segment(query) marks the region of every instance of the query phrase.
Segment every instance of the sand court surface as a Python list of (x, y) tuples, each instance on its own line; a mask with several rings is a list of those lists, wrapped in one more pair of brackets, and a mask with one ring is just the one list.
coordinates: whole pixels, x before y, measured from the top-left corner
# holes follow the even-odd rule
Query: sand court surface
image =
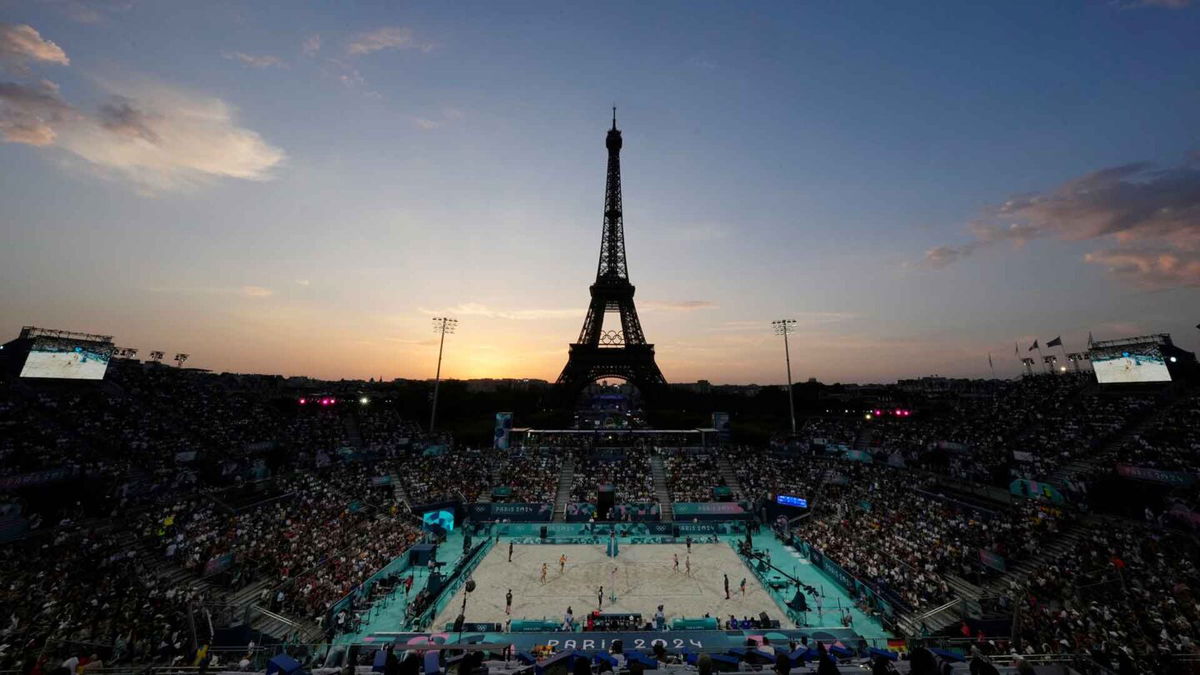
[[(668, 623), (675, 618), (697, 618), (707, 613), (722, 620), (731, 616), (755, 616), (764, 611), (787, 627), (792, 626), (756, 578), (727, 543), (692, 544), (690, 557), (685, 544), (649, 544), (623, 545), (617, 558), (606, 557), (604, 545), (515, 544), (511, 564), (508, 560), (508, 543), (503, 541), (491, 549), (472, 576), (478, 586), (467, 601), (466, 621), (503, 623), (508, 619), (546, 619), (561, 622), (569, 606), (579, 622), (591, 611), (641, 613), (644, 621), (652, 621), (657, 606), (662, 603)], [(439, 628), (454, 621), (460, 609), (464, 592), (461, 588), (433, 622)], [(513, 596), (511, 616), (505, 613), (505, 593), (511, 588)], [(725, 600), (724, 577), (729, 579), (731, 599)], [(543, 564), (548, 567), (545, 582), (540, 578)], [(566, 555), (566, 562), (560, 572), (559, 556)], [(740, 589), (741, 580), (746, 579), (745, 595)], [(602, 606), (597, 595), (603, 586)]]

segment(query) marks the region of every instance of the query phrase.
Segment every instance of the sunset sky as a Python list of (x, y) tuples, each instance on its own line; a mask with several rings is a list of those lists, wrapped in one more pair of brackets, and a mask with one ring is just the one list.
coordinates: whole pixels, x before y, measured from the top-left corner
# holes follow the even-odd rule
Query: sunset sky
[(1200, 6), (1181, 0), (712, 3), (708, 2), (299, 2), (123, 0), (0, 0), (0, 342), (30, 325), (115, 335), (119, 346), (190, 353), (196, 367), (330, 378), (433, 377), (437, 346), (431, 316), (458, 317), (459, 331), (447, 340), (444, 377), (556, 377), (581, 326), (599, 251), (610, 105), (618, 105), (629, 269), (642, 321), (668, 382), (782, 383), (783, 348), (769, 321), (793, 317), (792, 369), (796, 380), (877, 382), (924, 375), (987, 376), (990, 351), (999, 377), (1020, 372), (1013, 347), (1061, 335), (1068, 349), (1083, 349), (1089, 331), (1099, 340), (1168, 331), (1185, 350), (1200, 347)]

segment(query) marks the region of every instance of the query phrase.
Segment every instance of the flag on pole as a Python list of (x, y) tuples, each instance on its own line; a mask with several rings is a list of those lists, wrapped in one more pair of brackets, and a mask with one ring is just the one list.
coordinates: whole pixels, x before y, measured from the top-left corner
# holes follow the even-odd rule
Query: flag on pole
[(1038, 349), (1039, 349), (1039, 344), (1037, 339), (1035, 339), (1035, 340), (1031, 346), (1029, 347), (1028, 351), (1032, 351)]
[(1019, 344), (1016, 342), (1014, 342), (1014, 356), (1019, 356)]
[(994, 365), (993, 363), (992, 356), (989, 351), (988, 355), (989, 367), (994, 369)]
[(1046, 346), (1048, 347), (1058, 346), (1062, 346), (1061, 335), (1048, 342)]

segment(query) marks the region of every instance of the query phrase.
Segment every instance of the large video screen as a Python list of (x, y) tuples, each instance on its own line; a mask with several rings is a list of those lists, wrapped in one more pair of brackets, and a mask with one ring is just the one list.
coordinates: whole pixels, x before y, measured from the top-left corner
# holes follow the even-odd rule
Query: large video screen
[(1089, 355), (1098, 382), (1103, 384), (1120, 383), (1170, 382), (1171, 377), (1158, 344), (1146, 344), (1115, 347), (1094, 348)]
[(443, 509), (424, 513), (422, 517), (422, 529), (435, 534), (444, 534), (454, 529), (454, 511)]
[(38, 378), (100, 380), (104, 378), (112, 353), (112, 348), (97, 344), (91, 345), (59, 340), (35, 340), (20, 374), (24, 378)]

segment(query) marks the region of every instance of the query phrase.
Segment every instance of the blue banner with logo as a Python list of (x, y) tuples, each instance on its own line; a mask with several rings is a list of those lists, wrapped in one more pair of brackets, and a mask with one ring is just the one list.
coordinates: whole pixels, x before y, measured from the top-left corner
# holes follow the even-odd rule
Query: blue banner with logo
[(680, 520), (711, 520), (744, 519), (750, 516), (743, 504), (731, 502), (674, 502), (672, 509), (675, 517)]
[(491, 503), (474, 503), (467, 506), (468, 517), (477, 522), (490, 521), (533, 522), (548, 522), (552, 520), (553, 512), (553, 505), (549, 503), (514, 503), (495, 502)]
[[(865, 641), (854, 630), (843, 628), (824, 628), (811, 630), (780, 629), (720, 630), (691, 630), (664, 632), (642, 631), (591, 633), (553, 632), (473, 633), (462, 635), (461, 641), (465, 643), (511, 643), (515, 651), (530, 651), (537, 646), (549, 646), (559, 651), (574, 650), (588, 652), (609, 650), (614, 642), (620, 640), (625, 651), (635, 650), (648, 651), (658, 644), (671, 651), (690, 649), (697, 651), (722, 651), (745, 646), (748, 639), (767, 637), (774, 643), (785, 648), (789, 641), (799, 642), (806, 637), (811, 645), (819, 641), (828, 644), (838, 640), (851, 650), (866, 649)], [(394, 644), (399, 648), (413, 648), (430, 644), (451, 644), (459, 642), (458, 633), (424, 633), (380, 632), (365, 638), (364, 643), (377, 645)]]
[(1064, 502), (1064, 498), (1055, 486), (1047, 483), (1025, 479), (1016, 479), (1010, 485), (1010, 493), (1015, 495), (1046, 500), (1056, 504), (1060, 504)]

